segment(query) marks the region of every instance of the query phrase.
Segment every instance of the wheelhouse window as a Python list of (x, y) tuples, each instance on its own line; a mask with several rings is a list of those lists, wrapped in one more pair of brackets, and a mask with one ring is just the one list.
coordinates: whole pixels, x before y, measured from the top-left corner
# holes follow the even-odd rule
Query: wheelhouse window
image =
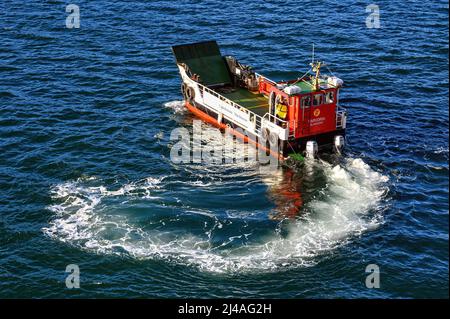
[(325, 103), (328, 104), (333, 104), (335, 102), (334, 93), (335, 92), (329, 91), (331, 92), (327, 92), (325, 96)]
[(315, 94), (313, 98), (313, 106), (317, 106), (321, 105), (323, 100), (322, 95), (323, 94)]
[(311, 104), (311, 98), (308, 94), (308, 96), (303, 96), (301, 99), (301, 108), (309, 108)]

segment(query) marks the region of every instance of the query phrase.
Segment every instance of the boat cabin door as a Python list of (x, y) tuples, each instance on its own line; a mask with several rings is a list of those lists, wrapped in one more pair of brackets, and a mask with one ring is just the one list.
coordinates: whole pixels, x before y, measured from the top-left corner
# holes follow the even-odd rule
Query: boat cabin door
[(303, 95), (300, 99), (300, 107), (298, 117), (300, 125), (301, 131), (300, 129), (301, 135), (305, 135), (309, 134), (310, 130), (311, 108), (312, 101), (312, 97), (311, 94), (305, 94), (307, 95)]

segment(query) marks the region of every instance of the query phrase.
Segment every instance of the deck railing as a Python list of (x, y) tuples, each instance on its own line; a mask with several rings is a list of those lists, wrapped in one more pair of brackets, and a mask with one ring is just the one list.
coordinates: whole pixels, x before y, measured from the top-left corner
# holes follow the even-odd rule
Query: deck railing
[(337, 129), (344, 128), (346, 124), (346, 109), (339, 106), (337, 106), (336, 113), (336, 127)]
[[(263, 119), (267, 120), (273, 123), (277, 126), (283, 129), (289, 128), (289, 124), (287, 121), (281, 120), (277, 118), (273, 115), (269, 113), (267, 113), (262, 117), (259, 115), (242, 106), (227, 98), (215, 91), (197, 82), (198, 87), (201, 89), (203, 97), (203, 92), (207, 92), (212, 95), (228, 104), (242, 112), (243, 112), (249, 115), (249, 121), (255, 123), (255, 132), (259, 134), (261, 133), (261, 130)], [(280, 123), (281, 125), (276, 124)]]
[(255, 72), (256, 79), (257, 78), (261, 78), (270, 83), (273, 85), (274, 85), (278, 84), (274, 81), (260, 74)]

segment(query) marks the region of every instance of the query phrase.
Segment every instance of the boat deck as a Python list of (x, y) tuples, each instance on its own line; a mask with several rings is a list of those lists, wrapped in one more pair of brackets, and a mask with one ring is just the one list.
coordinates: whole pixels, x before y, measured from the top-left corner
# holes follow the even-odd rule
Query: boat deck
[(244, 107), (261, 116), (264, 116), (269, 110), (268, 100), (263, 94), (257, 93), (256, 94), (251, 92), (246, 89), (242, 88), (237, 88), (231, 92), (219, 93), (234, 102)]

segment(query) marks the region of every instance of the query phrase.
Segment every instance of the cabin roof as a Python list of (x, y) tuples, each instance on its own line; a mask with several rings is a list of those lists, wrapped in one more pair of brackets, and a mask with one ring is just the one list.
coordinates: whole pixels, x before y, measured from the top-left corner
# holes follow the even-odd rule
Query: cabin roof
[[(302, 80), (292, 85), (294, 85), (300, 87), (301, 91), (301, 94), (309, 93), (313, 92), (312, 88), (313, 86), (312, 81)], [(322, 79), (320, 80), (321, 86), (325, 90), (330, 88), (327, 83), (327, 82)]]

